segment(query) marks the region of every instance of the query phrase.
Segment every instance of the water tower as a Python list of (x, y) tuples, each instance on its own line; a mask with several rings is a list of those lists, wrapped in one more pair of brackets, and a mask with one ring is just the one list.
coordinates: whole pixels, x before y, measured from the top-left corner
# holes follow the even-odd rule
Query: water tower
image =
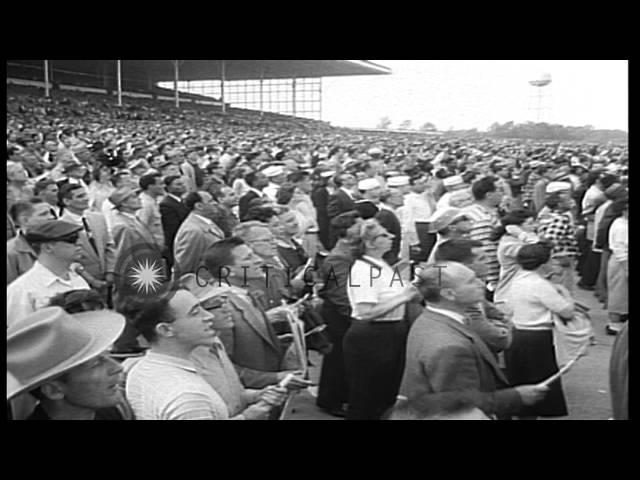
[(550, 73), (543, 73), (528, 82), (530, 86), (529, 97), (529, 118), (538, 122), (549, 122), (550, 118), (552, 97), (550, 85), (552, 81)]

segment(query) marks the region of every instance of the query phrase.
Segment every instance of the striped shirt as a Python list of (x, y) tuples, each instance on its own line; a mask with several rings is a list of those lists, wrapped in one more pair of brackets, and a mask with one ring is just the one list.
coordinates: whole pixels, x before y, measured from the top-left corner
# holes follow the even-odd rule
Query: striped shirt
[(150, 351), (149, 353), (132, 367), (127, 377), (126, 386), (126, 396), (137, 420), (229, 420), (229, 413), (225, 402), (215, 390), (198, 374), (195, 366), (191, 361)]
[(475, 202), (474, 204), (464, 208), (463, 212), (471, 221), (472, 226), (468, 236), (473, 240), (477, 240), (483, 243), (482, 248), (486, 257), (486, 264), (489, 271), (487, 277), (487, 284), (495, 286), (499, 278), (500, 267), (497, 256), (497, 248), (498, 242), (489, 240), (493, 231), (499, 224), (499, 217), (496, 209), (491, 210)]

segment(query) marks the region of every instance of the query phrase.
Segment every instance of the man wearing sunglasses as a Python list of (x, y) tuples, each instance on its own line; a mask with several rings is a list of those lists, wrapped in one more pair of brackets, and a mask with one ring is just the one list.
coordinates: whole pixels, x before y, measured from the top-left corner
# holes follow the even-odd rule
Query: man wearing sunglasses
[(47, 220), (26, 231), (25, 238), (37, 255), (37, 259), (32, 268), (19, 277), (7, 287), (7, 325), (9, 326), (48, 304), (51, 297), (70, 290), (91, 288), (84, 279), (70, 268), (71, 264), (80, 260), (82, 253), (81, 248), (78, 244), (79, 232), (83, 227), (59, 220)]

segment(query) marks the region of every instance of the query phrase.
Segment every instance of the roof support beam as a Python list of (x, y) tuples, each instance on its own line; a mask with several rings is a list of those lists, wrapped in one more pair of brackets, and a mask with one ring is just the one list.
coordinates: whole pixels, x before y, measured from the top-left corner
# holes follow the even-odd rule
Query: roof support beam
[(45, 97), (48, 98), (50, 97), (49, 84), (49, 65), (48, 60), (44, 60), (44, 73), (45, 93)]

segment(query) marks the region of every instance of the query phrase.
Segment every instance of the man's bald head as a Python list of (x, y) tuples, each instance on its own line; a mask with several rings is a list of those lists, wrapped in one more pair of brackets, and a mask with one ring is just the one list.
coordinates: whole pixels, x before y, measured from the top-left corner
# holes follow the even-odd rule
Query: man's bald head
[(457, 262), (439, 262), (436, 264), (431, 264), (424, 267), (418, 275), (417, 285), (426, 300), (432, 302), (438, 302), (443, 299), (456, 303), (465, 305), (474, 303), (479, 301), (483, 298), (484, 292), (484, 287), (473, 270), (462, 264)]

